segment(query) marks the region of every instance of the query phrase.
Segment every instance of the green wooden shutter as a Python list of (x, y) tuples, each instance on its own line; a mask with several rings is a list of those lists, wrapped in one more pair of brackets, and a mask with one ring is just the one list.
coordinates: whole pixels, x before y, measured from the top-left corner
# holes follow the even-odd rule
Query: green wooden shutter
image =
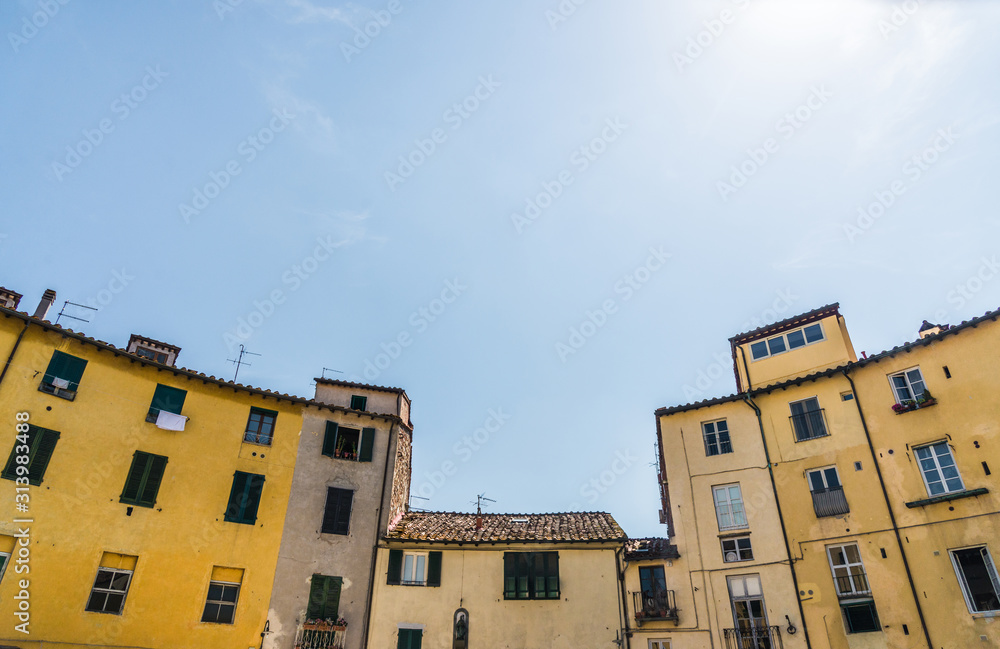
[(504, 596), (507, 600), (516, 598), (516, 572), (515, 563), (516, 559), (513, 553), (505, 553), (503, 558), (504, 560)]
[(336, 447), (338, 424), (331, 421), (327, 421), (324, 436), (321, 454), (325, 456), (333, 457)]
[(147, 471), (145, 484), (140, 495), (138, 504), (153, 507), (155, 504), (159, 487), (161, 483), (167, 461), (167, 457), (156, 455), (151, 455), (149, 462), (149, 466)]
[(374, 428), (364, 428), (362, 431), (360, 446), (359, 461), (366, 462), (371, 462), (373, 458), (373, 448), (376, 429)]
[(256, 522), (257, 516), (262, 490), (265, 480), (265, 476), (256, 474), (251, 474), (249, 480), (246, 505), (243, 512), (243, 522), (253, 524)]
[(410, 640), (410, 649), (421, 649), (422, 643), (422, 630), (418, 629), (411, 629)]
[(59, 351), (54, 351), (44, 377), (45, 381), (51, 383), (52, 378), (61, 378), (69, 382), (69, 390), (77, 390), (84, 371), (87, 364), (86, 360), (69, 355)]
[(121, 502), (128, 502), (135, 503), (138, 499), (139, 494), (148, 461), (150, 456), (143, 452), (137, 450), (134, 454), (130, 469), (126, 479), (120, 499)]
[(397, 585), (401, 583), (403, 555), (403, 550), (391, 549), (389, 552), (388, 569), (387, 584), (393, 584)]
[(532, 596), (536, 599), (546, 599), (546, 571), (545, 566), (547, 557), (545, 553), (532, 553), (529, 559), (529, 568), (534, 588)]
[(154, 418), (158, 415), (160, 410), (179, 415), (181, 413), (186, 396), (186, 391), (168, 386), (159, 384), (156, 387), (149, 411), (148, 415)]
[(34, 428), (35, 433), (32, 439), (28, 475), (29, 483), (33, 485), (40, 485), (60, 434), (59, 432), (41, 428)]
[(429, 553), (428, 564), (428, 569), (427, 586), (438, 587), (441, 585), (441, 576), (442, 552), (438, 551), (433, 551)]
[(547, 597), (551, 599), (558, 599), (560, 596), (559, 573), (559, 565), (558, 552), (546, 552), (546, 573), (545, 578), (547, 586)]
[(339, 616), (339, 601), (341, 593), (343, 579), (340, 577), (327, 577), (327, 585), (326, 598), (323, 615), (325, 619), (337, 620)]
[(319, 619), (323, 616), (326, 600), (326, 595), (328, 587), (327, 580), (330, 578), (317, 574), (312, 575), (309, 599), (307, 606), (307, 618), (312, 619)]
[(422, 630), (418, 629), (398, 629), (398, 649), (421, 649), (422, 639)]
[(237, 471), (234, 475), (234, 478), (225, 515), (225, 520), (231, 522), (242, 522), (243, 502), (248, 480), (250, 474)]

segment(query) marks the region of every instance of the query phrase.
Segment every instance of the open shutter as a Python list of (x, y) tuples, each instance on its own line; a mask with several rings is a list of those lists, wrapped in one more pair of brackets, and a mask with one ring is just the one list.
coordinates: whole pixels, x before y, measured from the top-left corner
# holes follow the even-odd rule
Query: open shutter
[(363, 428), (360, 443), (360, 452), (358, 458), (360, 462), (371, 462), (373, 458), (373, 448), (376, 429), (374, 428)]
[(353, 491), (349, 490), (340, 490), (340, 501), (337, 510), (337, 516), (335, 525), (337, 533), (342, 534), (348, 534), (353, 501)]
[(428, 564), (427, 586), (438, 587), (441, 585), (441, 574), (442, 552), (438, 551), (433, 551), (429, 553)]
[(516, 556), (512, 553), (504, 553), (504, 596), (507, 600), (516, 598)]
[(548, 552), (546, 555), (546, 573), (547, 597), (551, 599), (558, 599), (560, 595), (559, 570), (559, 560), (557, 552)]
[(134, 501), (138, 498), (139, 492), (149, 455), (140, 451), (136, 451), (133, 456), (133, 460), (121, 496), (121, 500)]
[(78, 389), (80, 380), (87, 364), (87, 361), (59, 351), (54, 351), (44, 377), (45, 382), (51, 383), (53, 378), (60, 378), (69, 382), (69, 389), (74, 391)]
[(158, 416), (161, 410), (175, 414), (181, 414), (186, 397), (187, 391), (164, 385), (158, 384), (155, 389), (148, 415), (154, 418)]
[(333, 457), (336, 447), (338, 424), (331, 421), (327, 421), (324, 436), (321, 454), (325, 456)]
[(343, 581), (341, 577), (327, 577), (327, 585), (326, 598), (323, 615), (324, 619), (331, 619), (335, 621), (339, 618), (339, 602)]
[(258, 508), (265, 478), (263, 475), (251, 474), (249, 480), (246, 506), (244, 508), (243, 517), (243, 521), (252, 524), (256, 522)]
[(403, 550), (391, 549), (389, 553), (388, 565), (387, 584), (394, 585), (400, 585), (401, 579), (403, 556)]
[(28, 478), (31, 485), (40, 485), (48, 464), (54, 451), (56, 443), (60, 436), (59, 432), (41, 428), (34, 428)]
[(140, 504), (151, 507), (155, 504), (159, 486), (160, 486), (167, 461), (167, 457), (154, 455), (149, 457), (149, 468), (147, 472), (147, 478), (139, 500)]
[(321, 528), (321, 533), (334, 533), (336, 521), (336, 511), (339, 501), (338, 489), (328, 487), (328, 491)]
[(307, 605), (307, 619), (321, 619), (324, 613), (326, 598), (328, 577), (314, 573), (311, 580), (309, 599)]
[(244, 506), (244, 495), (246, 491), (249, 474), (237, 471), (234, 475), (233, 485), (231, 491), (225, 515), (225, 520), (232, 522), (242, 522)]

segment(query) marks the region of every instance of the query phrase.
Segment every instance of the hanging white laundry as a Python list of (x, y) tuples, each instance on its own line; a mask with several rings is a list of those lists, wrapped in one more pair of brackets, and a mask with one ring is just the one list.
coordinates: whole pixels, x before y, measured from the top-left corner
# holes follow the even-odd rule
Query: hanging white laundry
[(53, 377), (52, 382), (53, 386), (59, 389), (69, 389), (69, 385), (70, 385), (68, 380), (56, 377)]
[(175, 431), (184, 431), (187, 417), (169, 412), (165, 410), (160, 410), (156, 422), (156, 426), (161, 429)]

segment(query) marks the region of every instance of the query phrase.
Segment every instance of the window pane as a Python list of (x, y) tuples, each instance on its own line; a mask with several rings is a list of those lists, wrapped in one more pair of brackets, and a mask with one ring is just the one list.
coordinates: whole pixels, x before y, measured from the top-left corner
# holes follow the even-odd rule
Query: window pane
[(823, 339), (823, 334), (821, 324), (815, 324), (805, 327), (804, 330), (805, 337), (808, 343), (816, 342)]
[(405, 555), (404, 559), (403, 578), (406, 581), (414, 581), (413, 572), (413, 563), (414, 555)]
[(838, 477), (836, 469), (831, 467), (825, 470), (824, 473), (827, 485), (827, 487), (832, 488), (840, 487), (839, 477)]
[(783, 352), (786, 350), (784, 339), (781, 335), (777, 337), (768, 340), (769, 350), (772, 355)]
[(800, 329), (789, 333), (787, 337), (789, 349), (795, 349), (806, 344), (804, 333)]
[(426, 557), (420, 555), (416, 557), (416, 567), (414, 575), (414, 581), (423, 581), (425, 577), (425, 563)]
[(755, 360), (766, 357), (768, 353), (767, 345), (765, 341), (762, 341), (751, 344), (751, 350), (753, 359)]
[(825, 487), (822, 475), (820, 471), (814, 471), (809, 474), (809, 478), (810, 484), (812, 491), (822, 491)]

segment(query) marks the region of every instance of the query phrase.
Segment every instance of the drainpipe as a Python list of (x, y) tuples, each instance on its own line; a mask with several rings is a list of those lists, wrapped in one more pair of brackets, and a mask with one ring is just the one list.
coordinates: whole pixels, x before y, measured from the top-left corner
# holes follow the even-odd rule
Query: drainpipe
[(811, 645), (807, 627), (807, 623), (799, 594), (799, 588), (785, 523), (781, 506), (777, 494), (776, 482), (766, 440), (760, 408), (753, 402), (748, 393), (744, 393), (743, 399), (746, 404), (754, 410), (757, 419), (768, 468), (768, 472), (773, 492), (775, 496), (775, 503), (787, 556), (789, 561), (789, 567), (795, 591), (795, 597), (799, 611), (802, 628), (807, 648), (811, 649)]
[(617, 575), (619, 583), (619, 595), (621, 603), (620, 611), (621, 610), (623, 625), (623, 637), (625, 649), (631, 649), (631, 633), (629, 627), (627, 601), (625, 586), (625, 577), (623, 565), (619, 560), (620, 554), (623, 558), (626, 540), (620, 548), (615, 550), (615, 556)]
[[(390, 424), (389, 437), (387, 441), (387, 446), (381, 493), (380, 508), (379, 515), (376, 519), (376, 528), (375, 541), (373, 545), (370, 566), (369, 589), (366, 597), (365, 614), (365, 623), (361, 645), (362, 649), (367, 649), (367, 640), (370, 634), (371, 614), (377, 558), (381, 525), (381, 517), (383, 512), (391, 509), (391, 493), (389, 503), (385, 502), (386, 485), (388, 480), (389, 461), (396, 424)], [(388, 525), (388, 512), (386, 520)]]
[(24, 326), (17, 339), (11, 351), (2, 371), (0, 374), (0, 384), (1, 384), (12, 362), (14, 356), (21, 342), (21, 341), (29, 326), (30, 322), (26, 320)]
[(910, 588), (916, 607), (919, 620), (929, 649), (934, 649), (931, 640), (905, 551), (901, 536), (891, 504), (873, 443), (860, 402), (859, 396), (854, 383), (846, 368), (841, 371), (850, 384), (856, 405), (875, 468), (892, 527), (901, 555)]

